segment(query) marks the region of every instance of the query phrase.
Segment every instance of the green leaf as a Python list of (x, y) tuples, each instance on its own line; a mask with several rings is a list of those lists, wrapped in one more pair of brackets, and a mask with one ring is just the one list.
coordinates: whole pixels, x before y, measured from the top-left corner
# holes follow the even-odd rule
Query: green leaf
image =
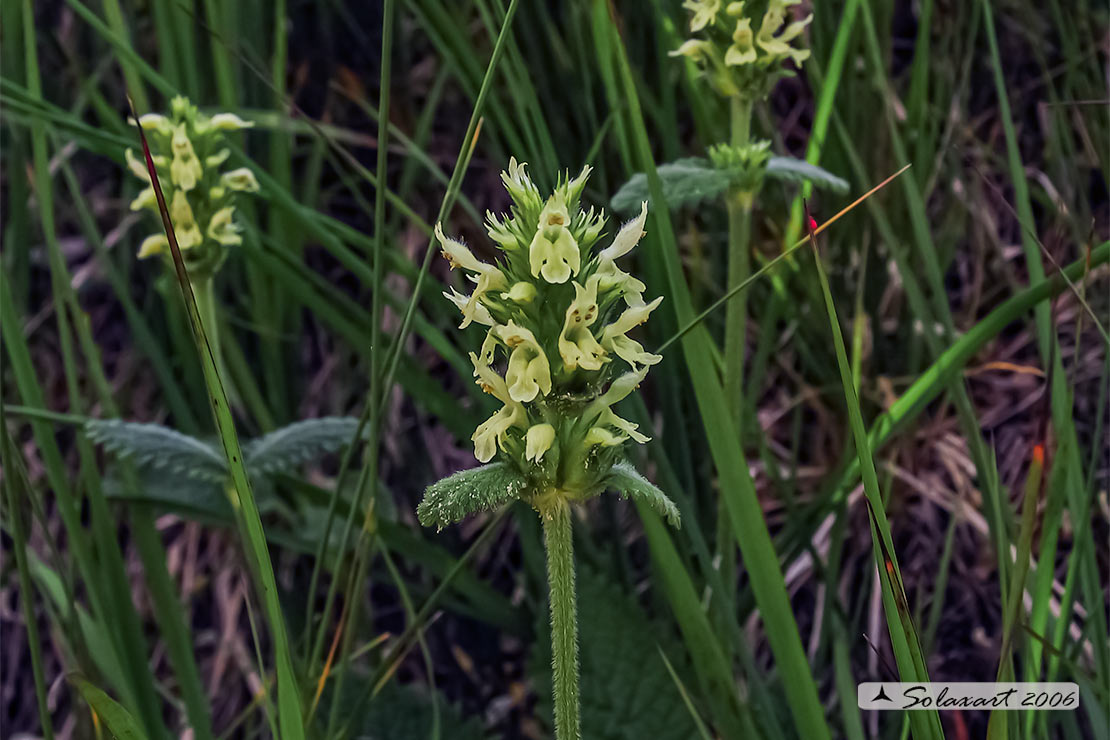
[(254, 475), (269, 475), (291, 471), (300, 465), (340, 449), (352, 441), (358, 426), (358, 419), (353, 417), (324, 417), (296, 422), (244, 444), (244, 452), (247, 469)]
[[(359, 711), (351, 723), (349, 736), (374, 740), (426, 740), (432, 736), (436, 717), (433, 711), (433, 700), (438, 710), (438, 737), (454, 740), (484, 740), (487, 736), (478, 718), (467, 718), (438, 691), (433, 694), (420, 687), (389, 682), (364, 709), (357, 709), (359, 696), (371, 693), (370, 681), (354, 681), (345, 688), (339, 711), (340, 717), (349, 717), (351, 711)], [(325, 703), (330, 703), (331, 696), (326, 695)]]
[[(673, 209), (695, 204), (705, 199), (715, 197), (723, 193), (729, 187), (730, 175), (726, 171), (715, 169), (708, 160), (698, 157), (682, 158), (657, 169), (663, 185), (663, 197), (669, 207)], [(637, 211), (643, 201), (651, 201), (646, 176), (642, 173), (637, 173), (617, 191), (611, 202), (612, 209), (619, 213), (631, 213)]]
[[(578, 580), (579, 638), (582, 737), (592, 740), (632, 740), (637, 737), (657, 740), (689, 740), (698, 736), (698, 730), (660, 654), (662, 647), (678, 674), (686, 673), (685, 653), (660, 626), (647, 617), (643, 608), (617, 585), (589, 569), (581, 568)], [(550, 724), (552, 715), (550, 627), (545, 610), (536, 613), (536, 640), (529, 667), (538, 701), (538, 715)]]
[(90, 440), (103, 446), (120, 458), (130, 460), (140, 466), (171, 473), (194, 480), (221, 483), (227, 479), (228, 472), (225, 460), (216, 447), (163, 425), (128, 422), (115, 419), (104, 420), (90, 419), (85, 424), (86, 433)]
[(849, 183), (845, 180), (816, 165), (796, 158), (784, 156), (772, 156), (768, 162), (765, 175), (780, 180), (795, 182), (809, 182), (817, 187), (840, 193), (848, 192)]
[(149, 503), (191, 519), (207, 524), (232, 525), (234, 521), (234, 514), (226, 492), (227, 477), (219, 482), (178, 476), (168, 476), (159, 471), (144, 467), (137, 470), (135, 485), (128, 485), (111, 472), (104, 479), (104, 492), (107, 498)]
[(497, 462), (456, 473), (429, 486), (417, 510), (419, 520), (425, 526), (435, 525), (439, 530), (476, 512), (494, 509), (515, 498), (520, 498), (527, 488), (527, 480), (509, 463)]
[(639, 501), (649, 506), (676, 528), (681, 526), (680, 514), (674, 503), (667, 497), (665, 493), (645, 478), (626, 460), (614, 465), (603, 481), (606, 486), (616, 489), (620, 493), (622, 498), (630, 498), (635, 501)]
[(100, 718), (112, 737), (118, 740), (146, 740), (147, 736), (142, 731), (134, 719), (125, 708), (111, 698), (104, 692), (84, 679), (76, 676), (73, 681), (85, 700)]

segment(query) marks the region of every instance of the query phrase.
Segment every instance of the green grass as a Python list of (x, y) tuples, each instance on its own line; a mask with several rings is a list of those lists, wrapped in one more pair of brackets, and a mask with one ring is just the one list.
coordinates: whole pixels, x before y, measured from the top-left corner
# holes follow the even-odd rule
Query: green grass
[[(0, 281), (3, 519), (27, 643), (6, 623), (4, 648), (26, 654), (20, 733), (93, 735), (92, 708), (103, 736), (294, 737), (408, 736), (384, 705), (393, 682), (420, 683), (431, 737), (458, 734), (456, 704), (481, 715), (524, 666), (545, 591), (542, 536), (531, 512), (513, 508), (441, 535), (416, 527), (413, 511), (426, 483), (468, 460), (471, 432), (490, 410), (465, 354), (482, 340), (439, 294), (458, 281), (438, 263), (432, 229), (439, 220), (482, 254), (484, 209), (500, 210), (498, 173), (513, 154), (548, 188), (560, 171), (595, 166), (584, 201), (601, 208), (634, 173), (644, 172), (655, 203), (663, 199), (656, 167), (726, 140), (746, 128), (685, 61), (665, 57), (688, 34), (680, 2), (538, 4), (489, 0), (395, 3), (66, 0), (66, 26), (27, 0), (0, 8), (0, 120), (5, 200)], [(1079, 682), (1085, 703), (1078, 713), (996, 715), (990, 731), (1009, 738), (1087, 737), (1110, 712), (1100, 497), (1106, 488), (1108, 345), (1106, 194), (1110, 125), (1103, 106), (1106, 10), (1093, 3), (882, 4), (844, 0), (814, 5), (809, 61), (751, 113), (750, 133), (850, 181), (848, 197), (768, 180), (748, 219), (718, 203), (652, 212), (633, 270), (664, 303), (640, 339), (665, 355), (625, 412), (655, 439), (631, 456), (679, 505), (684, 527), (673, 531), (645, 506), (598, 501), (574, 527), (579, 561), (652, 615), (673, 640), (660, 659), (701, 737), (937, 737), (953, 731), (950, 717), (858, 712), (855, 683), (880, 679), (989, 680), (992, 675)], [(127, 93), (141, 112), (162, 110), (179, 91), (209, 111), (231, 110), (258, 125), (231, 137), (229, 167), (252, 165), (263, 190), (241, 213), (245, 237), (213, 284), (207, 325), (172, 273), (134, 257), (139, 237), (157, 226), (126, 211), (137, 190), (121, 165), (138, 138), (127, 120)], [(86, 418), (152, 420), (222, 445), (242, 515), (149, 502), (141, 467), (115, 460), (83, 433)], [(360, 431), (339, 456), (261, 482), (248, 474), (239, 443), (306, 416), (361, 415)], [(242, 622), (228, 637), (240, 655), (211, 693), (213, 584), (222, 569), (240, 568), (250, 587)], [(230, 541), (236, 553), (183, 591), (179, 520), (192, 518), (204, 548)], [(517, 707), (487, 728), (490, 737), (515, 733), (524, 719), (549, 733), (552, 719)], [(810, 262), (803, 198), (819, 222), (821, 262)], [(951, 657), (990, 666), (975, 677), (955, 675)], [(910, 170), (851, 209), (844, 207), (909, 164)], [(1009, 415), (1000, 411), (1043, 389), (1044, 401)], [(1027, 469), (1034, 442), (1046, 450), (1044, 473)], [(243, 687), (252, 673), (268, 693), (253, 697)], [(987, 717), (968, 717), (973, 734), (987, 732)], [(959, 638), (980, 626), (986, 647)], [(224, 364), (206, 349), (216, 333)], [(66, 694), (52, 715), (47, 692)]]

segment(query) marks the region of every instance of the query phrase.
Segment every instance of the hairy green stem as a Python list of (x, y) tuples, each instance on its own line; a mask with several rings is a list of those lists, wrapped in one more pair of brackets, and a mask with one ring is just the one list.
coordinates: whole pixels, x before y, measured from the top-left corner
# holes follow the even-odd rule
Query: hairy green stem
[[(728, 304), (726, 315), (724, 359), (724, 387), (738, 431), (742, 434), (741, 416), (743, 385), (743, 372), (747, 311), (746, 294), (740, 294)], [(749, 246), (751, 213), (753, 193), (744, 191), (735, 186), (728, 189), (726, 197), (728, 216), (728, 284), (730, 289), (746, 280), (750, 271)], [(735, 147), (742, 147), (748, 144), (750, 136), (750, 124), (752, 104), (749, 99), (737, 96), (731, 99), (731, 128), (730, 143)]]
[[(727, 304), (725, 327), (723, 388), (741, 445), (743, 444), (743, 376), (746, 338), (747, 306), (746, 292), (741, 292)], [(727, 286), (731, 289), (747, 280), (750, 272), (749, 245), (752, 202), (753, 195), (732, 186), (725, 195), (728, 214), (728, 273)], [(722, 492), (718, 502), (718, 530), (717, 543), (722, 581), (728, 592), (723, 595), (731, 605), (733, 585), (736, 580), (736, 545), (732, 540), (725, 498), (726, 492)], [(749, 142), (752, 101), (747, 98), (736, 96), (731, 99), (730, 113), (731, 123), (730, 143), (734, 146), (744, 146)]]
[(581, 737), (580, 728), (576, 607), (571, 516), (569, 503), (560, 496), (541, 512), (547, 560), (551, 622), (551, 638), (553, 661), (553, 685), (556, 740), (577, 740)]

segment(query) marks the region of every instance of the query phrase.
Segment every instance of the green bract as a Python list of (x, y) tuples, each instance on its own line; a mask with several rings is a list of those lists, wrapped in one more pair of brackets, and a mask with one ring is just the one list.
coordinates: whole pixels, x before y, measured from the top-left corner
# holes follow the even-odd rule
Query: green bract
[[(185, 97), (179, 96), (172, 99), (170, 116), (152, 114), (142, 115), (138, 122), (146, 132), (154, 165), (163, 189), (178, 244), (194, 279), (210, 276), (218, 269), (226, 254), (226, 247), (241, 244), (242, 238), (234, 220), (236, 196), (241, 192), (256, 192), (259, 184), (249, 168), (220, 170), (231, 153), (224, 145), (224, 131), (243, 129), (254, 125), (231, 113), (221, 113), (210, 117), (202, 113)], [(131, 203), (131, 210), (147, 209), (159, 213), (146, 164), (141, 155), (127, 149), (126, 156), (130, 171), (149, 185)], [(140, 258), (167, 253), (168, 245), (166, 234), (160, 231), (145, 238), (138, 253)]]
[[(606, 219), (603, 213), (580, 207), (580, 198), (591, 169), (586, 166), (576, 178), (563, 177), (552, 194), (543, 199), (522, 164), (512, 159), (502, 178), (514, 204), (506, 217), (487, 213), (487, 231), (501, 254), (491, 265), (478, 259), (464, 244), (435, 227), (445, 258), (475, 284), (471, 294), (444, 293), (462, 312), (462, 328), (474, 322), (489, 327), (479, 352), (469, 353), (477, 383), (503, 405), (473, 433), (475, 456), (483, 463), (499, 457), (497, 491), (488, 491), (474, 501), (501, 502), (506, 498), (524, 498), (542, 511), (551, 497), (575, 501), (597, 495), (609, 483), (613, 466), (622, 460), (621, 445), (629, 439), (642, 443), (650, 439), (613, 411), (613, 405), (633, 392), (661, 356), (646, 351), (629, 333), (645, 321), (663, 298), (644, 301), (645, 284), (618, 267), (618, 260), (629, 253), (643, 236), (648, 204), (641, 202), (639, 214), (621, 228), (608, 246), (598, 249)], [(418, 512), (425, 523), (446, 524), (468, 514), (451, 501), (461, 481), (431, 487)], [(518, 489), (504, 483), (506, 469), (522, 481)]]
[(800, 4), (800, 0), (752, 0), (724, 4), (719, 0), (687, 0), (682, 6), (692, 12), (689, 31), (701, 37), (689, 39), (670, 55), (689, 57), (702, 68), (714, 89), (722, 96), (739, 96), (754, 100), (765, 96), (777, 79), (789, 74), (783, 64), (789, 59), (799, 66), (811, 53), (799, 43), (804, 29), (812, 21), (812, 14), (794, 22), (787, 22), (787, 7)]

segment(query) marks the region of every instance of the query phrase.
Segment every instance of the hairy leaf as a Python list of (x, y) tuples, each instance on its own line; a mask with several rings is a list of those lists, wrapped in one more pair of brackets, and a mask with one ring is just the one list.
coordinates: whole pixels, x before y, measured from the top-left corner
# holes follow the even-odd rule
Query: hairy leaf
[(435, 525), (439, 530), (474, 513), (493, 509), (523, 494), (528, 484), (525, 478), (509, 463), (497, 462), (456, 473), (429, 486), (417, 510), (419, 520), (425, 526)]
[[(697, 728), (660, 654), (661, 646), (677, 672), (684, 673), (688, 670), (683, 651), (666, 632), (646, 616), (643, 608), (617, 585), (586, 567), (578, 573), (578, 593), (582, 737), (592, 740), (632, 740), (642, 738), (657, 740), (689, 740), (697, 737)], [(538, 715), (550, 723), (552, 717), (550, 628), (546, 612), (536, 614), (536, 641), (529, 667), (539, 701)]]
[(358, 427), (358, 419), (351, 417), (325, 417), (296, 422), (246, 443), (244, 447), (245, 462), (249, 471), (254, 475), (269, 475), (292, 471), (298, 466), (340, 449), (351, 442)]
[(772, 156), (768, 162), (766, 170), (766, 176), (781, 180), (800, 182), (808, 181), (817, 187), (840, 193), (847, 192), (850, 184), (845, 180), (820, 167), (799, 159), (783, 156)]
[(627, 461), (623, 461), (614, 465), (609, 473), (603, 481), (606, 486), (616, 489), (623, 498), (630, 498), (645, 503), (666, 519), (671, 526), (679, 527), (681, 523), (678, 509), (665, 493), (645, 478)]
[[(715, 169), (707, 159), (695, 157), (680, 159), (657, 168), (663, 185), (663, 196), (668, 206), (673, 209), (695, 204), (707, 198), (715, 197), (723, 193), (730, 185), (730, 175), (726, 171)], [(612, 209), (619, 213), (632, 213), (639, 209), (642, 202), (651, 200), (645, 175), (638, 172), (618, 190), (611, 200)]]
[(106, 420), (89, 419), (85, 424), (85, 430), (88, 437), (122, 459), (131, 460), (140, 466), (198, 481), (221, 483), (227, 479), (228, 473), (224, 456), (215, 446), (162, 425), (128, 422), (114, 419)]

